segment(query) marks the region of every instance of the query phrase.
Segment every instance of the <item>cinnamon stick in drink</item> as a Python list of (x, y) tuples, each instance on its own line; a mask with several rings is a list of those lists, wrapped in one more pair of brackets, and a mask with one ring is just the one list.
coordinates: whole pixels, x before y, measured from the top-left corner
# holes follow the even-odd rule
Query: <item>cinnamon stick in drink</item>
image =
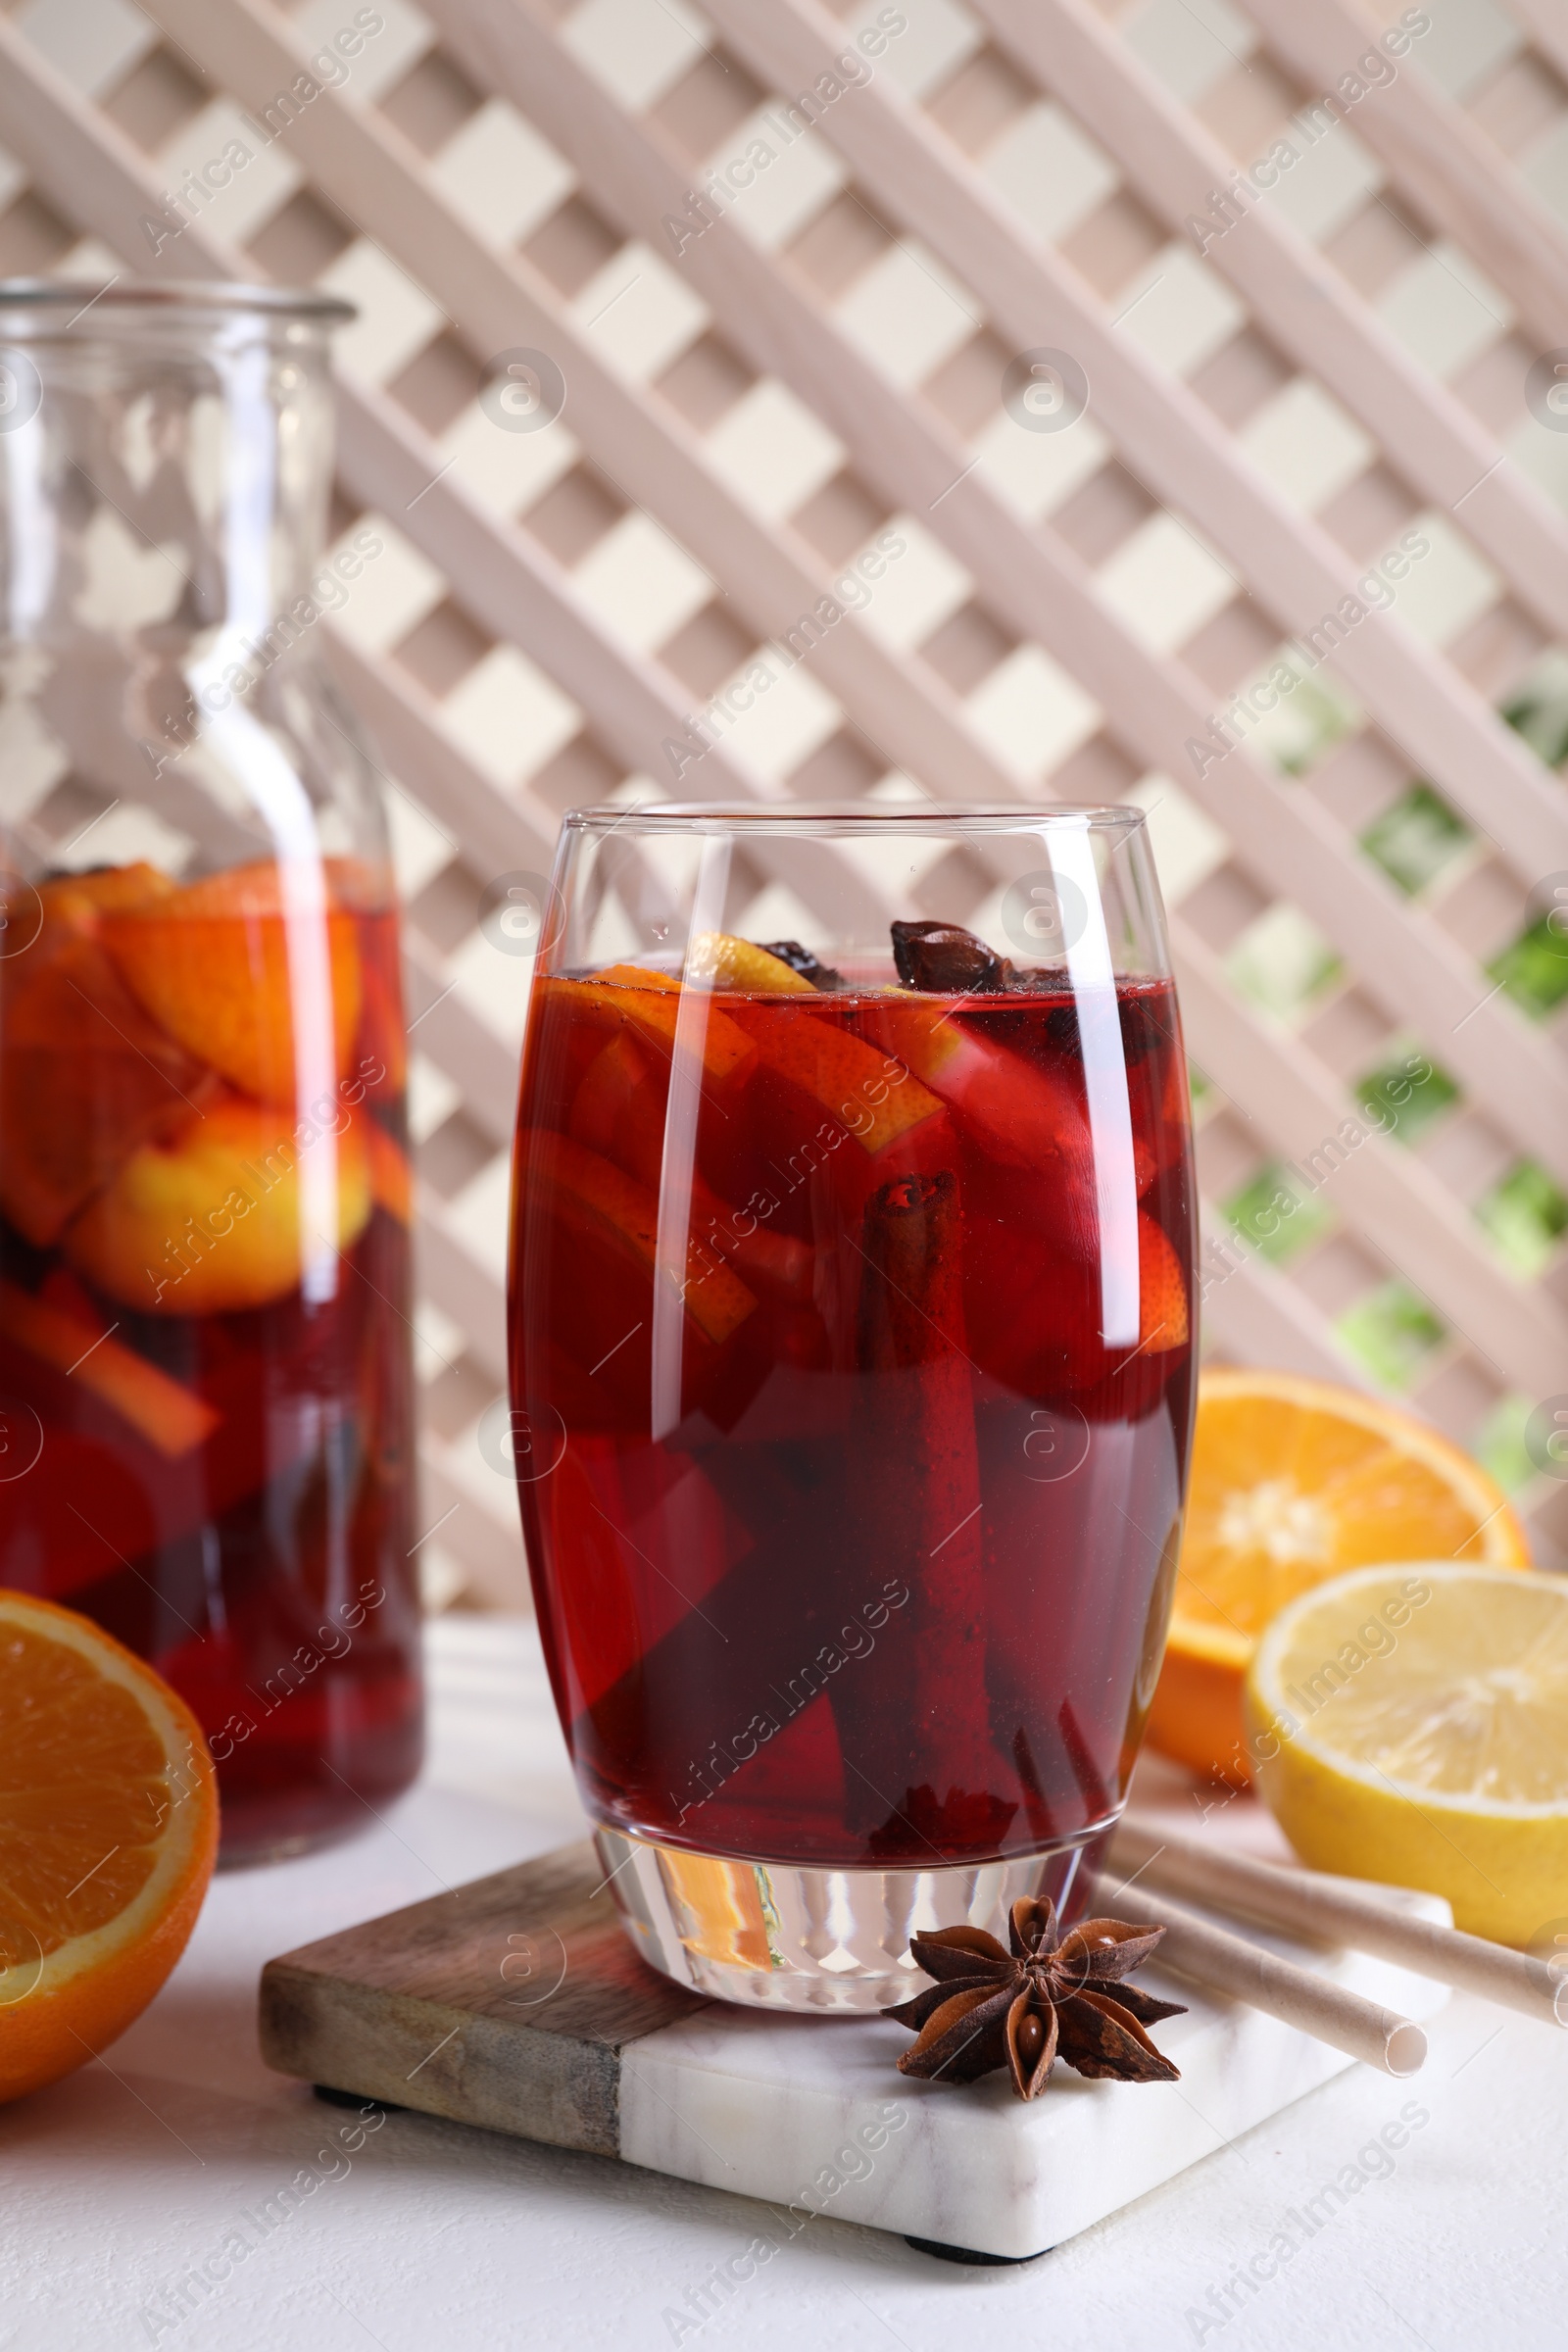
[(911, 1596), (894, 1640), (834, 1696), (852, 1818), (865, 1823), (873, 1855), (891, 1849), (909, 1860), (910, 1830), (934, 1845), (1001, 1836), (1016, 1807), (991, 1794), (987, 1784), (1002, 1777), (992, 1747), (986, 1688), (982, 1511), (969, 1361), (964, 1346), (959, 1198), (955, 1173), (896, 1177), (873, 1192), (863, 1212), (858, 1355), (863, 1398), (856, 1439), (861, 1498), (861, 1557), (871, 1586), (906, 1585)]

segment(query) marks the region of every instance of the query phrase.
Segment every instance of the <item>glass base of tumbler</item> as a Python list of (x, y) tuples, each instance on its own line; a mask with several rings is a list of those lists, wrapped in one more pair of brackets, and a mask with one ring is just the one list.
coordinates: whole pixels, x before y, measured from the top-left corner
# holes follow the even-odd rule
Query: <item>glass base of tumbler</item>
[(595, 1839), (626, 1932), (646, 1964), (701, 1994), (743, 2006), (822, 2015), (871, 2014), (910, 1996), (925, 1982), (908, 1948), (911, 1935), (960, 1926), (982, 1928), (1006, 1942), (1009, 1906), (1022, 1897), (1049, 1895), (1066, 1922), (1083, 1914), (1101, 1855), (1114, 1824), (1113, 1816), (1067, 1842), (995, 1862), (928, 1868), (826, 1868), (710, 1856), (638, 1838), (618, 1828), (599, 1827)]

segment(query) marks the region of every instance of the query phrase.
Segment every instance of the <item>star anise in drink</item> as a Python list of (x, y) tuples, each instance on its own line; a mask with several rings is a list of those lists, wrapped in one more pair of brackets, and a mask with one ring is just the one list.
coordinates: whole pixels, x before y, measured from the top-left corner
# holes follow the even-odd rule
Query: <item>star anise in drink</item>
[(1013, 967), (974, 934), (959, 925), (940, 920), (894, 921), (891, 926), (894, 958), (899, 979), (906, 986), (928, 992), (978, 995), (1006, 987)]
[(1151, 1957), (1165, 1931), (1104, 1918), (1092, 1919), (1062, 1934), (1051, 1900), (1025, 1897), (1010, 1908), (1010, 1951), (985, 1931), (963, 1926), (911, 1938), (911, 1953), (935, 1984), (883, 2014), (918, 2032), (918, 2038), (898, 2057), (899, 2070), (915, 2078), (967, 2082), (1006, 2065), (1018, 2097), (1039, 2097), (1057, 2057), (1084, 2076), (1141, 2082), (1178, 2080), (1180, 2071), (1156, 2049), (1145, 2028), (1185, 2010), (1122, 1982)]

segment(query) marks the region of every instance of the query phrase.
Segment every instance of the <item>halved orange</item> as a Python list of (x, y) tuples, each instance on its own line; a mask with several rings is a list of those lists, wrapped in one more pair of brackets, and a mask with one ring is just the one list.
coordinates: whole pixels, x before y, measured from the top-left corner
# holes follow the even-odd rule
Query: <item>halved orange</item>
[(1149, 1742), (1202, 1774), (1238, 1787), (1250, 1781), (1241, 1687), (1258, 1638), (1280, 1609), (1305, 1591), (1351, 1568), (1411, 1560), (1453, 1560), (1513, 1569), (1530, 1565), (1529, 1544), (1502, 1492), (1475, 1460), (1405, 1410), (1359, 1392), (1285, 1372), (1215, 1369), (1201, 1379), (1188, 1511), (1167, 1651), (1149, 1724)]
[(181, 1954), (196, 1920), (216, 1857), (219, 1822), (216, 1777), (201, 1728), (182, 1700), (149, 1668), (87, 1619), (31, 1596), (0, 1591), (0, 2102), (56, 2081), (113, 2042), (154, 1997)]

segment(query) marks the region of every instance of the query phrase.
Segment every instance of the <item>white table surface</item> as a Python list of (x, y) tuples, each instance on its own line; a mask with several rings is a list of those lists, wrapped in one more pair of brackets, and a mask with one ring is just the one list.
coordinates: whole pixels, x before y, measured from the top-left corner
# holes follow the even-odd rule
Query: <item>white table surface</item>
[[(888, 2235), (822, 2217), (697, 2324), (691, 2292), (753, 2239), (761, 2212), (749, 2201), (612, 2163), (398, 2113), (352, 2154), (340, 2134), (354, 2120), (262, 2067), (255, 2041), (256, 1974), (266, 1957), (581, 1835), (582, 1823), (531, 1625), (451, 1617), (432, 1626), (433, 1733), (428, 1772), (413, 1792), (358, 1841), (292, 1864), (220, 1877), (182, 1963), (155, 2004), (101, 2061), (0, 2113), (0, 2352), (87, 2352), (154, 2343), (186, 2352), (538, 2347), (568, 2352), (701, 2344), (703, 2352), (974, 2347), (1147, 2352), (1201, 2343), (1233, 2352), (1346, 2352), (1402, 2346), (1563, 2352), (1568, 2343), (1568, 2034), (1457, 1995), (1434, 2022), (1428, 2067), (1409, 2084), (1356, 2067), (1158, 2190), (1030, 2266), (980, 2271), (935, 2262)], [(1308, 2236), (1291, 2221), (1414, 2098), (1430, 2116), (1396, 2157)], [(1284, 2230), (1298, 2249), (1251, 2292), (1225, 2283)], [(221, 2250), (237, 2225), (253, 2249), (204, 2295), (179, 2283)], [(243, 2222), (304, 2171), (320, 2182), (265, 2234)], [(1274, 1851), (1272, 1827), (1240, 1799), (1210, 1829)], [(1156, 1765), (1143, 1796), (1174, 1792)]]

